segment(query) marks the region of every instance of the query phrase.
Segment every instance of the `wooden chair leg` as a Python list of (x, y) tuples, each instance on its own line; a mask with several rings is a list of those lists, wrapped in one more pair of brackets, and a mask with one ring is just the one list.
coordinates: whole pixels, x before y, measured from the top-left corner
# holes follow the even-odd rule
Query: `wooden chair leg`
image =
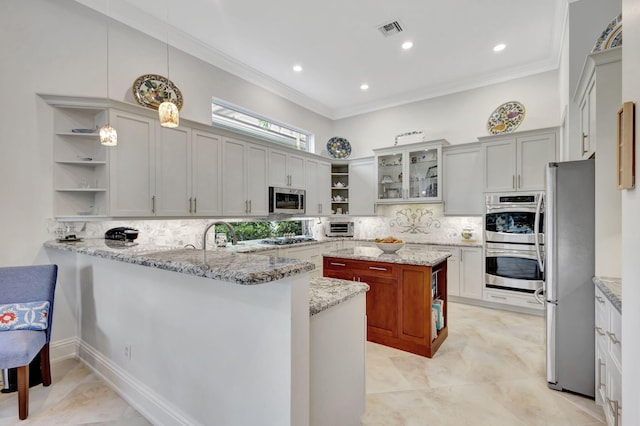
[(41, 371), (43, 386), (49, 386), (51, 383), (50, 359), (49, 344), (50, 343), (46, 343), (43, 347), (40, 352), (41, 366)]
[(18, 400), (19, 406), (19, 419), (22, 420), (26, 419), (28, 415), (29, 395), (29, 365), (17, 367)]

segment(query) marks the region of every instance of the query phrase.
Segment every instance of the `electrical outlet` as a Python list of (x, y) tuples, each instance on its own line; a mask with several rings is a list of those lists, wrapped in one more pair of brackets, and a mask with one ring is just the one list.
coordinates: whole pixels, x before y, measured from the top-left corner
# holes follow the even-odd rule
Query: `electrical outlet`
[(124, 355), (126, 359), (131, 360), (132, 358), (131, 347), (132, 346), (128, 344), (124, 346)]

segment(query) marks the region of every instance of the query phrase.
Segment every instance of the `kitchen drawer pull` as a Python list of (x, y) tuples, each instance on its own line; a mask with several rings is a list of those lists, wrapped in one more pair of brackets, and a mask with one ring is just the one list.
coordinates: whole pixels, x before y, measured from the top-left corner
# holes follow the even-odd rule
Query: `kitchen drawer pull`
[(492, 298), (503, 300), (507, 300), (507, 297), (494, 295), (490, 295), (491, 299)]
[(595, 329), (597, 333), (601, 336), (604, 336), (605, 334), (605, 332), (603, 332), (602, 328), (597, 326), (595, 326)]
[(369, 269), (372, 270), (383, 271), (387, 271), (387, 268), (371, 266), (369, 266)]
[(335, 266), (340, 266), (344, 267), (347, 265), (343, 263), (334, 262), (330, 262), (330, 265)]
[(609, 337), (613, 344), (619, 344), (620, 342), (621, 341), (617, 339), (615, 333), (609, 332), (607, 331), (606, 333)]
[(604, 303), (604, 299), (601, 297), (596, 295), (595, 298), (599, 303)]

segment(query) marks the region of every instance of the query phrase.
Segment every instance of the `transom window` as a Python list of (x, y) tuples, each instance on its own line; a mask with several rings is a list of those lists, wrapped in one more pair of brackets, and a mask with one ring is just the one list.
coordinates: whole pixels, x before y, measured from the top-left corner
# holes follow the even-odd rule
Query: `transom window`
[(256, 137), (278, 143), (294, 147), (301, 150), (310, 151), (312, 147), (313, 133), (288, 125), (217, 98), (212, 97), (212, 120), (213, 124)]

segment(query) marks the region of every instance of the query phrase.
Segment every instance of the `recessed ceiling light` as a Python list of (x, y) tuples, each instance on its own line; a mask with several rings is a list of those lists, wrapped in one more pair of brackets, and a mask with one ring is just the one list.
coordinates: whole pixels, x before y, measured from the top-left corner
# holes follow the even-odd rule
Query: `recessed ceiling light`
[(362, 85), (361, 83), (360, 89), (364, 91), (368, 90), (369, 86), (368, 84), (364, 83)]
[(505, 49), (506, 47), (506, 45), (502, 43), (495, 46), (494, 45), (493, 51), (495, 52), (499, 52)]
[(407, 50), (412, 48), (413, 47), (413, 43), (411, 41), (407, 41), (402, 44), (402, 49)]
[(294, 65), (293, 67), (293, 71), (297, 72), (301, 72), (303, 69), (301, 65)]

